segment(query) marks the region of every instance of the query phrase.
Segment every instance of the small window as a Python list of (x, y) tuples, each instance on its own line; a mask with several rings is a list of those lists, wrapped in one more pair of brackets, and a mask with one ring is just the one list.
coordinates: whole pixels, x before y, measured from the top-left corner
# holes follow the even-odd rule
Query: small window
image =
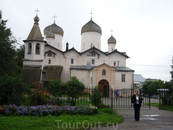
[(30, 42), (28, 45), (28, 54), (31, 54), (32, 46), (32, 44)]
[(125, 74), (122, 74), (121, 80), (123, 81), (121, 82), (125, 82)]
[(52, 53), (50, 52), (48, 52), (48, 57), (52, 57)]
[(74, 64), (74, 59), (71, 59), (71, 64)]
[(116, 62), (114, 62), (114, 66), (116, 66)]
[(40, 54), (40, 44), (38, 42), (36, 45), (36, 54)]
[(95, 64), (95, 60), (93, 58), (92, 60), (92, 64), (94, 65)]
[(106, 70), (104, 68), (102, 71), (102, 75), (106, 75)]
[(51, 64), (51, 60), (49, 58), (48, 64)]

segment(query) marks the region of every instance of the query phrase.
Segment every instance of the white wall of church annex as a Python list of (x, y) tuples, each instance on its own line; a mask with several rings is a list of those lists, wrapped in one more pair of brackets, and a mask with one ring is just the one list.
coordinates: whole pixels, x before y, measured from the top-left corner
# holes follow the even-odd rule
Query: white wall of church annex
[[(131, 89), (133, 86), (133, 72), (116, 72), (115, 75), (115, 89)], [(125, 75), (125, 82), (122, 82), (122, 75)]]

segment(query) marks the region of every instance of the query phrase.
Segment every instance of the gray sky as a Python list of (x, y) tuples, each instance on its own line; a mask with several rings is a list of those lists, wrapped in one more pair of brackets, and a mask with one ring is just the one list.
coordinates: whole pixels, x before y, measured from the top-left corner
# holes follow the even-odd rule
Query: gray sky
[(26, 39), (34, 23), (33, 19), (36, 15), (36, 9), (39, 9), (38, 15), (40, 19), (39, 23), (42, 34), (45, 27), (53, 23), (54, 20), (53, 17), (55, 13), (57, 17), (55, 20), (57, 25), (63, 28), (64, 32), (63, 43), (63, 49), (64, 51), (66, 42), (70, 42), (69, 43), (70, 48), (75, 47), (79, 52), (81, 45), (81, 30), (82, 26), (90, 20), (91, 16), (89, 13), (92, 11), (94, 13), (92, 16), (93, 21), (97, 23), (101, 27), (102, 31), (102, 51), (108, 51), (107, 41), (111, 34), (111, 28), (113, 31), (113, 35), (117, 41), (116, 48), (121, 52), (126, 52), (129, 57), (130, 57), (127, 61), (127, 66), (135, 70), (135, 74), (142, 74), (144, 78), (154, 78), (169, 81), (171, 77), (170, 73), (171, 69), (170, 65), (172, 64), (173, 50), (173, 0), (0, 0), (0, 10), (2, 10), (2, 17), (4, 20), (8, 20), (7, 27), (10, 28), (16, 38), (16, 39), (20, 39), (20, 43), (23, 44), (22, 40)]

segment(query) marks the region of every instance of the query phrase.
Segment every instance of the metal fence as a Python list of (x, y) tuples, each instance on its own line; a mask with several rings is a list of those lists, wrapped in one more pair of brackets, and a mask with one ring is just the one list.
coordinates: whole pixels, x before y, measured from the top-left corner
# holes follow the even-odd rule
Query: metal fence
[(159, 97), (159, 109), (168, 109), (166, 108), (170, 109), (168, 108), (173, 108), (173, 91), (169, 89), (158, 89)]
[[(112, 89), (101, 89), (103, 90), (98, 90), (98, 91), (101, 95), (101, 100), (102, 104), (111, 108), (132, 108), (133, 106), (133, 104), (131, 102), (131, 97), (132, 97), (134, 93), (134, 89), (119, 89), (119, 94), (117, 98), (115, 94), (114, 95), (114, 90)], [(76, 105), (80, 104), (85, 105), (91, 104), (91, 95), (94, 93), (92, 93), (94, 89), (93, 88), (91, 89), (86, 89), (84, 93), (80, 95), (78, 99), (76, 101)], [(143, 102), (141, 106), (142, 108), (146, 108), (150, 109), (150, 97), (148, 97), (144, 96), (143, 98)], [(64, 96), (61, 97), (58, 97), (58, 101), (60, 98), (62, 102), (63, 100), (63, 104), (69, 103), (66, 101), (68, 101), (68, 97)], [(141, 93), (142, 95), (142, 92)]]
[[(109, 89), (109, 96), (105, 97), (103, 95), (102, 100), (103, 104), (104, 104), (111, 107), (112, 108), (132, 108), (133, 106), (133, 104), (131, 102), (131, 98), (134, 94), (134, 89), (121, 89), (117, 90), (119, 91), (118, 97), (115, 95), (113, 90), (111, 89)], [(146, 108), (150, 109), (150, 97), (143, 96), (141, 91), (141, 94), (143, 98), (143, 102), (141, 106), (142, 108)]]
[[(35, 92), (29, 95), (23, 95), (21, 99), (20, 100), (20, 105), (28, 105), (26, 106), (33, 105), (43, 105), (47, 104), (54, 105), (68, 105), (66, 104), (75, 105), (87, 105), (92, 104), (91, 99), (92, 96), (93, 98), (93, 92), (95, 88), (86, 88), (84, 92), (78, 96), (80, 97), (76, 99), (73, 99), (67, 95), (65, 94), (58, 97), (55, 97), (51, 95), (46, 92)], [(101, 87), (103, 88), (97, 89), (98, 92), (101, 96), (101, 100), (102, 104), (111, 108), (132, 108), (133, 106), (133, 104), (131, 102), (131, 97), (132, 97), (134, 93), (134, 89), (119, 89), (118, 96), (118, 97), (115, 96), (114, 89), (106, 87)], [(150, 108), (150, 98), (148, 97), (144, 97), (143, 95), (143, 102), (141, 107), (144, 108)], [(143, 93), (141, 92), (140, 92), (141, 94)], [(161, 101), (163, 102), (163, 100)], [(163, 103), (161, 104), (163, 105)]]

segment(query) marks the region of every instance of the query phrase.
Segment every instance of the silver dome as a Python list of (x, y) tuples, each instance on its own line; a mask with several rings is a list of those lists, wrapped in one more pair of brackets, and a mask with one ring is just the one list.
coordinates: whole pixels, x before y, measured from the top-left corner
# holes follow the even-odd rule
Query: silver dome
[(44, 30), (44, 35), (48, 33), (49, 31), (50, 33), (50, 29), (52, 33), (61, 35), (62, 37), (64, 33), (63, 29), (54, 23), (51, 25), (47, 26)]
[(81, 30), (81, 34), (85, 32), (97, 32), (101, 34), (102, 34), (102, 31), (99, 25), (98, 25), (91, 19), (90, 21), (83, 26)]
[(116, 45), (116, 40), (112, 35), (108, 40), (108, 44), (111, 43), (115, 43)]

